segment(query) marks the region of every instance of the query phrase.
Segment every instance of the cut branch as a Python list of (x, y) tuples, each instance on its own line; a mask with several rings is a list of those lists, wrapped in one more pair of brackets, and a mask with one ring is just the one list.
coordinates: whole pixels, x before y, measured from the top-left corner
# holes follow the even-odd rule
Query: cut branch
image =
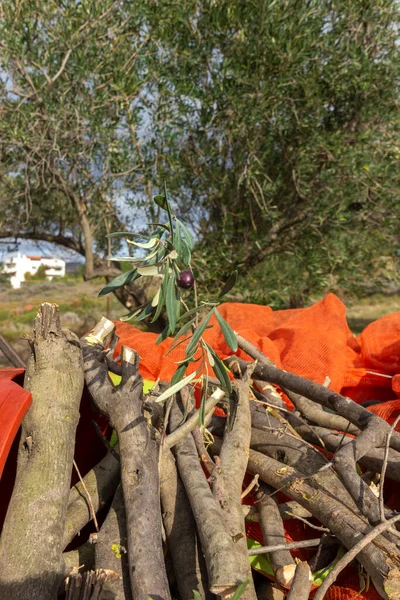
[(53, 600), (64, 575), (64, 567), (62, 559), (64, 529), (73, 462), (75, 432), (79, 417), (79, 409), (83, 387), (82, 357), (78, 339), (72, 334), (61, 329), (58, 308), (55, 304), (41, 304), (34, 322), (32, 352), (25, 376), (25, 387), (32, 393), (33, 403), (23, 422), (19, 449), (17, 475), (0, 542), (0, 597), (28, 598), (34, 600)]

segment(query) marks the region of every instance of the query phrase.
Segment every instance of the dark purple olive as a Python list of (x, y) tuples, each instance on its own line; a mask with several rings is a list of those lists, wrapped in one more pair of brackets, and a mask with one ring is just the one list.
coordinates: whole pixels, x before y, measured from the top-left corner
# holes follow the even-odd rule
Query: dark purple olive
[(182, 272), (181, 270), (179, 277), (177, 281), (178, 286), (184, 289), (192, 289), (194, 285), (194, 276), (191, 270), (184, 270)]

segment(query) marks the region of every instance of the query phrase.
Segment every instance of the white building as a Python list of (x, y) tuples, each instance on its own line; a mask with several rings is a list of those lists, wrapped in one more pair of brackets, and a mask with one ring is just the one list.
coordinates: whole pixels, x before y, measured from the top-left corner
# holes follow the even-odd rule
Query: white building
[(56, 276), (65, 276), (65, 261), (58, 258), (37, 256), (33, 255), (26, 255), (19, 253), (10, 257), (4, 261), (2, 272), (6, 274), (10, 275), (10, 281), (13, 288), (20, 288), (23, 281), (25, 281), (25, 274), (35, 275), (41, 265), (45, 266), (46, 278), (51, 281)]

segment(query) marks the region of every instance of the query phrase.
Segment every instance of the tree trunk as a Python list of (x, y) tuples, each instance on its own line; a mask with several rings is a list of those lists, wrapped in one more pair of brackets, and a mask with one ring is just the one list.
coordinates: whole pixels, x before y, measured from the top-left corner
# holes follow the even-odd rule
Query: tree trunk
[(0, 543), (0, 598), (25, 598), (31, 600), (54, 600), (64, 574), (64, 568), (62, 556), (64, 531), (74, 453), (76, 427), (79, 419), (79, 408), (83, 386), (83, 367), (79, 341), (74, 335), (61, 329), (57, 305), (45, 303), (41, 305), (34, 323), (31, 355), (25, 377), (25, 388), (32, 392), (33, 402), (23, 422), (19, 449), (17, 475)]

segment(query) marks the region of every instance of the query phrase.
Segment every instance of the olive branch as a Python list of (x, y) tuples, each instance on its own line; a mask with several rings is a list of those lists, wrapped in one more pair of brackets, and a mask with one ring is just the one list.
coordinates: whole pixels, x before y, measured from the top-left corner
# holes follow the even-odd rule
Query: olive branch
[[(219, 312), (218, 307), (222, 299), (235, 285), (237, 278), (237, 271), (232, 273), (215, 299), (199, 302), (191, 262), (194, 240), (187, 226), (177, 218), (171, 208), (166, 187), (164, 191), (154, 197), (153, 201), (167, 213), (167, 222), (149, 224), (153, 231), (147, 239), (143, 236), (129, 232), (121, 231), (108, 234), (107, 238), (124, 238), (131, 249), (135, 248), (150, 251), (145, 257), (137, 258), (133, 256), (108, 256), (109, 261), (130, 262), (134, 268), (119, 275), (107, 284), (99, 293), (101, 297), (142, 277), (158, 276), (161, 281), (158, 291), (151, 301), (137, 308), (125, 316), (121, 317), (121, 321), (141, 321), (150, 318), (152, 323), (157, 320), (165, 307), (167, 318), (167, 324), (157, 339), (157, 344), (174, 335), (172, 345), (167, 354), (180, 345), (187, 342), (184, 359), (178, 363), (169, 388), (159, 396), (158, 401), (164, 401), (189, 383), (202, 382), (202, 389), (199, 419), (204, 423), (204, 409), (208, 384), (208, 365), (211, 366), (223, 389), (229, 394), (232, 390), (231, 383), (225, 366), (214, 349), (205, 340), (203, 335), (210, 326), (211, 316), (215, 316), (228, 346), (235, 352), (238, 346), (235, 334), (229, 325)], [(194, 308), (189, 309), (185, 300), (188, 293), (193, 293)], [(189, 375), (185, 374), (190, 363), (198, 363), (196, 370)], [(199, 314), (208, 308), (208, 311), (200, 321)]]

